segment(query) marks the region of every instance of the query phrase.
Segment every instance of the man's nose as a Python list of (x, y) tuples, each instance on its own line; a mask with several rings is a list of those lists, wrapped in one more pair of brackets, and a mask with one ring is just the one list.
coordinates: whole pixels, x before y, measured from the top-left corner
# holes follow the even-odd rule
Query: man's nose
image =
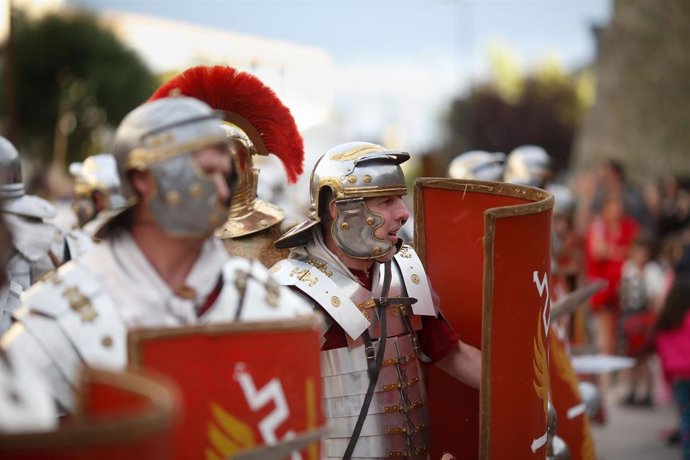
[(227, 208), (230, 204), (231, 192), (226, 177), (222, 174), (218, 173), (214, 175), (214, 179), (213, 179), (218, 195), (219, 201)]
[(404, 202), (400, 197), (397, 200), (395, 219), (401, 222), (402, 225), (409, 220), (410, 215)]

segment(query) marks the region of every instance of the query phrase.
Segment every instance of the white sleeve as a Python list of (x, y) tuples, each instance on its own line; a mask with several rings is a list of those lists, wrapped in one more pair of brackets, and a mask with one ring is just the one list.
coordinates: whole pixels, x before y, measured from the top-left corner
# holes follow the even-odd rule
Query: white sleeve
[(644, 271), (644, 281), (648, 299), (656, 299), (663, 291), (665, 283), (665, 274), (659, 263), (654, 262), (650, 262), (646, 264)]

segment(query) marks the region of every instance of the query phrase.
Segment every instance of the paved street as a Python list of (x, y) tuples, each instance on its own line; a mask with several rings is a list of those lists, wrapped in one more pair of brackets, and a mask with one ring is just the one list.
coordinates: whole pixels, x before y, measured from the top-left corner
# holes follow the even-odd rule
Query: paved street
[(608, 419), (604, 425), (593, 424), (593, 432), (598, 460), (677, 460), (681, 459), (679, 446), (668, 446), (662, 434), (675, 426), (677, 417), (672, 400), (655, 404), (653, 408), (626, 407), (619, 404), (625, 393), (627, 387), (623, 382), (612, 386), (605, 396)]

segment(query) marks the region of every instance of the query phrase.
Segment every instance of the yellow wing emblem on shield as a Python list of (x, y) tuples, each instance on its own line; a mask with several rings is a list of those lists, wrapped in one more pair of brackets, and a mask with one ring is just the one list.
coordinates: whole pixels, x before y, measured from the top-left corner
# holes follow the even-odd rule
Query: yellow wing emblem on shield
[(542, 326), (541, 315), (539, 315), (537, 333), (534, 339), (534, 355), (533, 362), (535, 374), (535, 380), (533, 383), (536, 394), (543, 402), (545, 413), (547, 410), (549, 388), (550, 386), (549, 379), (549, 372), (547, 358), (547, 352)]
[(208, 438), (212, 447), (207, 448), (205, 452), (205, 460), (220, 460), (225, 459), (240, 451), (254, 447), (256, 443), (253, 432), (250, 426), (226, 411), (217, 404), (211, 404), (212, 419), (209, 423), (208, 432)]

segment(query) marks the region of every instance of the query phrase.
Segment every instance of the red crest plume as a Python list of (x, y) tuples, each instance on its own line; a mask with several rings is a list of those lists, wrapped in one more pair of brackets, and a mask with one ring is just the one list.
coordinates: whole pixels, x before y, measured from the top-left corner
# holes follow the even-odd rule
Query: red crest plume
[(149, 100), (157, 99), (174, 95), (184, 95), (202, 100), (216, 110), (223, 111), (224, 119), (236, 125), (245, 131), (260, 154), (274, 154), (281, 160), (287, 173), (289, 183), (294, 183), (303, 170), (304, 150), (303, 140), (289, 109), (283, 105), (275, 93), (254, 76), (227, 66), (198, 66), (186, 70), (157, 89)]

